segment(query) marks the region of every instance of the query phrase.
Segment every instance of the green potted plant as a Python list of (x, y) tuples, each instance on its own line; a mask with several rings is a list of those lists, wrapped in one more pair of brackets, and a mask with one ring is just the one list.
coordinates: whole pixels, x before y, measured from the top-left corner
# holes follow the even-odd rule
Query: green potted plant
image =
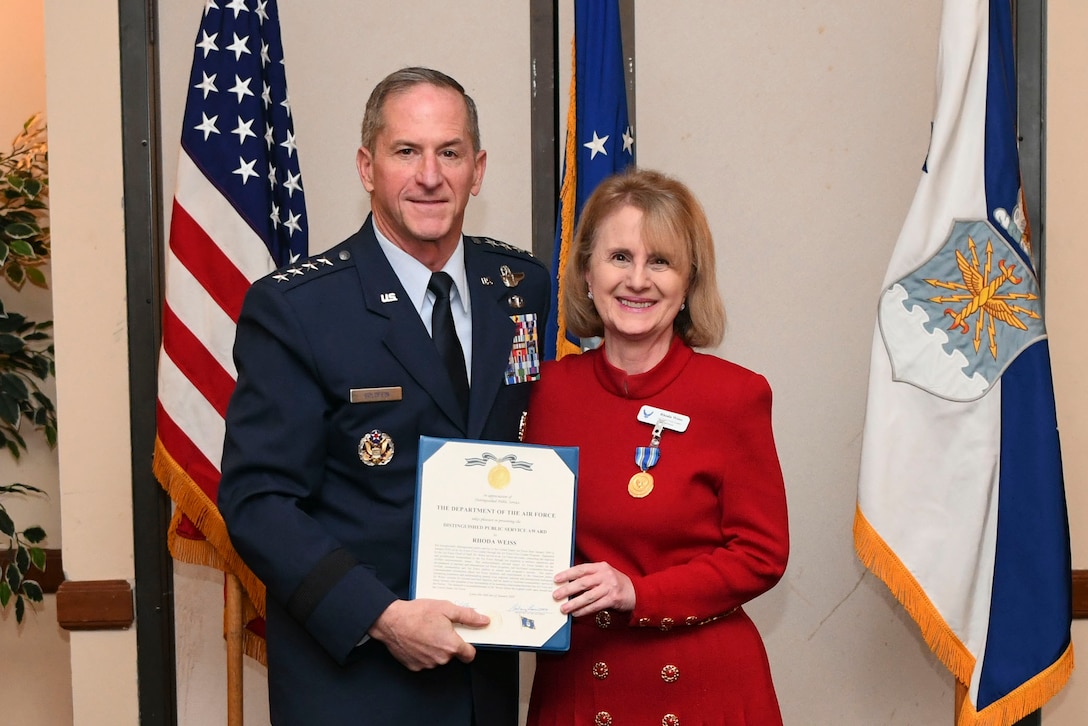
[[(47, 288), (47, 279), (41, 268), (49, 259), (47, 148), (45, 129), (38, 114), (28, 120), (13, 142), (11, 153), (0, 154), (0, 274), (15, 291), (21, 290), (26, 282), (42, 288)], [(0, 446), (17, 460), (27, 447), (21, 428), (25, 422), (43, 433), (50, 448), (56, 445), (56, 411), (52, 401), (41, 387), (55, 373), (50, 321), (35, 322), (11, 310), (0, 300)], [(44, 529), (37, 525), (19, 529), (3, 503), (4, 496), (44, 495), (40, 488), (21, 483), (0, 484), (0, 611), (14, 601), (16, 622), (22, 622), (27, 602), (42, 602), (43, 596), (41, 585), (29, 577), (32, 566), (45, 570), (45, 551), (40, 545), (47, 538)]]

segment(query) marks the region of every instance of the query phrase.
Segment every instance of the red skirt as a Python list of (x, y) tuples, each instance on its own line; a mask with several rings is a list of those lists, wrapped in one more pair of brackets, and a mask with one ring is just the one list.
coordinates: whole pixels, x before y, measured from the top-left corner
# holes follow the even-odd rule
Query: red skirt
[(647, 627), (630, 626), (623, 617), (575, 618), (570, 652), (560, 654), (539, 654), (529, 709), (528, 726), (781, 726), (782, 722), (764, 645), (757, 629), (741, 608), (728, 616), (704, 625), (677, 625), (666, 632)]

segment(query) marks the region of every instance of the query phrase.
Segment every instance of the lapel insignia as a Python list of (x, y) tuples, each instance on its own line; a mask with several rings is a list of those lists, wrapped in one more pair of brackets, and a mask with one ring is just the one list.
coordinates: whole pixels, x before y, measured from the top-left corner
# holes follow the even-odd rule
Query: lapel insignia
[(390, 303), (397, 302), (398, 298), (395, 292), (387, 292), (380, 295), (380, 299), (382, 303)]
[(394, 454), (394, 442), (388, 434), (375, 429), (366, 434), (359, 442), (358, 453), (360, 459), (366, 466), (384, 466), (390, 462)]
[(517, 286), (525, 276), (525, 272), (512, 272), (510, 268), (506, 265), (503, 265), (500, 269), (500, 274), (503, 284), (508, 288), (513, 288)]
[(493, 286), (493, 282), (491, 278), (484, 276), (486, 277), (481, 277), (481, 283), (485, 286)]

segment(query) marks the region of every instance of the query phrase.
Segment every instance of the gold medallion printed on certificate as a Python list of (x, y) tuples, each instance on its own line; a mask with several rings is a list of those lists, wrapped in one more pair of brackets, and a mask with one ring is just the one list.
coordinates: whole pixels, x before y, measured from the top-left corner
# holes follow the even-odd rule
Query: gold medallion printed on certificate
[(504, 489), (510, 484), (510, 470), (501, 464), (495, 464), (488, 473), (487, 478), (489, 485), (494, 489)]

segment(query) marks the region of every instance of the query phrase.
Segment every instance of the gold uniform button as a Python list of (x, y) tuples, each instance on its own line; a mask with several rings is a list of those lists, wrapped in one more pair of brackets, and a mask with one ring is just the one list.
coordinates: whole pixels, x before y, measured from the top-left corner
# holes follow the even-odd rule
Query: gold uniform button
[(664, 666), (661, 670), (661, 678), (666, 683), (674, 683), (679, 679), (680, 672), (677, 666), (669, 664)]
[(651, 624), (651, 620), (647, 617), (642, 617), (644, 618), (640, 618), (638, 623), (640, 627), (647, 627)]
[(674, 619), (667, 617), (661, 619), (660, 628), (663, 631), (669, 631), (674, 624)]
[(612, 726), (613, 722), (613, 717), (606, 711), (600, 711), (595, 715), (594, 722), (595, 726)]
[(600, 680), (603, 680), (607, 678), (609, 674), (609, 670), (607, 664), (603, 662), (596, 662), (592, 668), (592, 673), (594, 677)]
[(611, 613), (607, 610), (603, 610), (596, 613), (595, 621), (597, 626), (602, 629), (606, 629), (610, 627), (612, 620)]
[(679, 717), (674, 714), (670, 714), (665, 715), (661, 720), (662, 726), (680, 726), (680, 721)]
[(698, 623), (699, 619), (695, 616), (688, 616), (685, 620), (685, 624), (690, 626)]

